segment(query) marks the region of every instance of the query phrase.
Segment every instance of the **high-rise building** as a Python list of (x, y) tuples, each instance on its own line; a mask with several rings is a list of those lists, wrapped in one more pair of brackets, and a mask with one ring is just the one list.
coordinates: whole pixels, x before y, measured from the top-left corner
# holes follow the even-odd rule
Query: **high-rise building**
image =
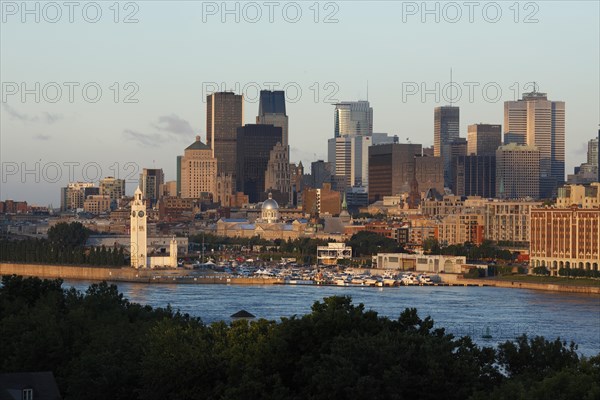
[(453, 106), (441, 106), (434, 109), (434, 156), (438, 157), (442, 156), (442, 145), (451, 139), (459, 137), (459, 107)]
[(441, 145), (442, 150), (442, 154), (441, 158), (443, 163), (444, 183), (445, 187), (449, 188), (452, 192), (456, 192), (456, 185), (454, 181), (455, 173), (453, 169), (454, 165), (452, 161), (455, 157), (467, 156), (467, 140), (464, 138), (458, 137), (449, 139), (449, 140)]
[(334, 137), (338, 137), (346, 135), (352, 136), (357, 135), (370, 136), (373, 132), (373, 110), (368, 101), (359, 101), (353, 102), (347, 101), (335, 104), (334, 119)]
[(526, 135), (518, 133), (506, 132), (504, 133), (504, 137), (503, 144), (506, 145), (512, 143), (519, 145), (526, 145)]
[(342, 136), (329, 139), (328, 144), (328, 158), (334, 170), (334, 174), (337, 178), (338, 182), (344, 182), (344, 188), (349, 188), (353, 186), (367, 187), (368, 183), (368, 149), (371, 144), (371, 136), (355, 135), (354, 136), (346, 135)]
[(277, 144), (282, 142), (282, 128), (271, 125), (248, 124), (237, 129), (237, 165), (236, 182), (237, 190), (242, 192), (249, 196), (249, 202), (254, 203), (261, 201), (266, 189), (265, 184), (265, 178), (272, 150)]
[(455, 174), (453, 180), (455, 187), (454, 193), (458, 196), (480, 196), (486, 198), (492, 198), (496, 197), (496, 156), (494, 152), (494, 155), (474, 155), (454, 157), (452, 170)]
[(273, 91), (263, 90), (260, 92), (259, 107), (259, 111), (256, 120), (256, 124), (269, 124), (282, 129), (282, 144), (286, 149), (289, 143), (288, 132), (288, 117), (286, 113), (285, 95), (285, 91)]
[(115, 201), (121, 199), (125, 194), (125, 179), (117, 179), (113, 177), (105, 177), (99, 181), (99, 189), (100, 195), (108, 195), (111, 201)]
[(422, 149), (421, 144), (385, 144), (369, 147), (369, 178), (368, 190), (370, 203), (380, 200), (385, 196), (391, 196), (410, 192), (415, 177), (419, 191), (425, 192), (431, 187), (443, 193), (443, 165), (440, 157), (421, 157)]
[(594, 138), (588, 141), (587, 158), (587, 163), (582, 163), (579, 167), (575, 167), (574, 174), (569, 174), (567, 180), (568, 183), (573, 184), (586, 184), (599, 181), (598, 176), (600, 168), (598, 162), (598, 146), (599, 138)]
[(194, 199), (205, 198), (207, 193), (212, 196), (213, 201), (219, 201), (217, 193), (217, 161), (212, 155), (212, 151), (209, 146), (205, 144), (200, 140), (200, 136), (196, 136), (196, 140), (184, 150), (184, 154), (181, 158), (180, 164), (181, 190), (180, 197), (186, 199)]
[(496, 195), (501, 198), (506, 198), (510, 199), (530, 197), (536, 199), (540, 197), (540, 177), (539, 173), (540, 165), (540, 151), (534, 146), (521, 146), (514, 144), (509, 144), (498, 148), (496, 152)]
[(218, 92), (207, 96), (207, 117), (206, 122), (207, 144), (212, 150), (212, 156), (217, 159), (217, 174), (223, 174), (234, 175), (236, 171), (236, 149), (237, 129), (243, 125), (244, 118), (243, 95), (237, 95), (232, 92)]
[(483, 124), (474, 124), (468, 126), (467, 147), (467, 155), (494, 156), (497, 149), (502, 143), (501, 138), (501, 125)]
[[(442, 106), (434, 108), (434, 156), (442, 158), (444, 167), (444, 183), (447, 188), (452, 186), (451, 178), (452, 179), (451, 162), (453, 154), (457, 152), (450, 148), (450, 144), (455, 143), (459, 145), (463, 143), (464, 139), (459, 138), (459, 122), (460, 118), (459, 107), (453, 106)], [(465, 149), (466, 154), (466, 142), (464, 142)]]
[(323, 183), (331, 183), (331, 178), (334, 173), (331, 162), (326, 162), (322, 160), (319, 160), (311, 163), (311, 187), (316, 188), (322, 187)]
[(164, 182), (164, 174), (162, 169), (150, 169), (144, 168), (140, 177), (139, 182), (139, 186), (143, 193), (144, 197), (151, 207), (154, 206), (160, 197), (160, 189)]
[(304, 213), (319, 216), (323, 214), (335, 215), (339, 215), (341, 211), (341, 194), (337, 191), (331, 190), (331, 184), (325, 182), (321, 188), (307, 188), (303, 190), (302, 197), (302, 209)]
[(540, 197), (549, 198), (556, 195), (557, 188), (564, 182), (565, 176), (565, 103), (561, 101), (548, 101), (546, 93), (533, 92), (524, 93), (521, 100), (505, 102), (505, 130), (514, 134), (525, 135), (527, 145), (537, 147), (540, 153)]
[(286, 114), (285, 91), (272, 91), (264, 90), (260, 92), (259, 108), (258, 115), (256, 119), (257, 124), (270, 125), (281, 128), (282, 132), (282, 143), (272, 149), (268, 164), (267, 173), (265, 180), (266, 188), (280, 204), (287, 204), (293, 202), (292, 195), (290, 169), (289, 161), (288, 118)]

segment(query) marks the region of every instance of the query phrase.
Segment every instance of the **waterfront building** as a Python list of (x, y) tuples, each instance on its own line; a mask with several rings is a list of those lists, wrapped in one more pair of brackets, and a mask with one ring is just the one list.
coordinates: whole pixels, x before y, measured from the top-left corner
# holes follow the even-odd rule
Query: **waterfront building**
[[(541, 207), (533, 209), (531, 213), (530, 267), (546, 267), (553, 276), (565, 274), (569, 268), (590, 271), (599, 271), (600, 257), (600, 197), (600, 184), (596, 183), (587, 188), (573, 186), (568, 186), (559, 192), (559, 196), (564, 200), (554, 206)], [(579, 196), (584, 190), (583, 196)]]
[(437, 241), (443, 245), (461, 245), (467, 242), (479, 245), (483, 242), (484, 238), (485, 222), (485, 217), (479, 209), (473, 212), (464, 212), (457, 214), (451, 214), (444, 217), (438, 225)]
[(390, 270), (409, 271), (432, 273), (461, 273), (463, 268), (466, 264), (466, 257), (462, 256), (432, 255), (417, 254), (397, 253), (379, 253), (372, 257), (372, 264), (374, 268)]
[(344, 243), (328, 243), (327, 246), (317, 246), (317, 265), (324, 265), (328, 266), (335, 265), (341, 260), (350, 260), (352, 257), (352, 247), (348, 246)]
[(543, 203), (534, 201), (515, 200), (511, 201), (507, 200), (493, 200), (485, 203), (485, 238), (500, 245), (505, 245), (510, 247), (525, 248), (529, 246), (530, 239), (531, 213), (532, 209), (538, 207)]
[(181, 171), (181, 192), (180, 197), (188, 199), (198, 199), (204, 197), (208, 194), (212, 197), (213, 201), (218, 201), (217, 179), (217, 161), (212, 155), (212, 150), (200, 140), (200, 136), (196, 136), (196, 140), (184, 150), (184, 155), (182, 156), (180, 165)]

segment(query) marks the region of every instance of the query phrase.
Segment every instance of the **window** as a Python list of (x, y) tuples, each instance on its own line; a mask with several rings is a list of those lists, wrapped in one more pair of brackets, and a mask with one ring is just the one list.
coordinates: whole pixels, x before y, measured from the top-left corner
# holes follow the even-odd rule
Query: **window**
[(33, 389), (23, 389), (22, 392), (22, 400), (33, 400)]

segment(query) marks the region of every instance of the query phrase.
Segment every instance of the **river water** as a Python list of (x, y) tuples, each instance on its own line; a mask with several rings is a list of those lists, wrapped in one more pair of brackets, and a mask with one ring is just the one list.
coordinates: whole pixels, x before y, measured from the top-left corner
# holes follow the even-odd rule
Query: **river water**
[[(164, 307), (170, 304), (174, 309), (200, 318), (206, 323), (222, 320), (230, 321), (229, 315), (244, 309), (258, 317), (277, 321), (281, 318), (309, 313), (313, 303), (328, 296), (339, 295), (351, 296), (354, 304), (363, 303), (366, 309), (372, 309), (381, 315), (396, 319), (405, 308), (416, 307), (420, 317), (432, 316), (437, 327), (443, 327), (456, 336), (470, 335), (478, 345), (492, 346), (514, 338), (524, 333), (530, 336), (540, 335), (548, 339), (560, 338), (568, 342), (573, 341), (578, 344), (580, 353), (588, 356), (600, 353), (600, 296), (492, 287), (428, 287), (424, 286), (380, 288), (370, 287), (345, 287), (302, 285), (267, 285), (263, 286), (167, 284), (118, 283), (118, 288), (130, 301), (157, 307)], [(63, 287), (73, 286), (83, 292), (92, 282), (65, 281)], [(488, 331), (492, 339), (481, 338)]]

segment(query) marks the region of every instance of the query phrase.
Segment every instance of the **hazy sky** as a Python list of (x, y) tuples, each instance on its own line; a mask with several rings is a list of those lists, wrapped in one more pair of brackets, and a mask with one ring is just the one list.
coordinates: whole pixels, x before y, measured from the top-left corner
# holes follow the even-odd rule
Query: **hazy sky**
[(451, 92), (442, 93), (453, 69), (454, 97), (460, 87), (461, 136), (466, 137), (467, 125), (474, 123), (503, 123), (503, 103), (532, 88), (524, 86), (534, 80), (550, 99), (566, 101), (566, 173), (585, 160), (586, 142), (596, 135), (600, 121), (599, 40), (600, 7), (598, 1), (478, 2), (375, 2), (353, 1), (329, 2), (211, 2), (189, 1), (83, 2), (29, 3), (1, 1), (0, 61), (2, 88), (0, 155), (2, 166), (0, 197), (59, 206), (59, 188), (71, 180), (93, 180), (110, 175), (128, 178), (127, 193), (134, 192), (139, 171), (145, 167), (163, 167), (167, 180), (174, 180), (176, 159), (199, 133), (205, 142), (205, 94), (217, 87), (245, 94), (245, 122), (254, 123), (258, 109), (257, 90), (287, 87), (291, 159), (309, 168), (311, 160), (326, 159), (326, 140), (333, 136), (333, 105), (334, 101), (366, 99), (367, 95), (374, 110), (374, 131), (393, 134), (427, 146), (433, 143), (433, 107), (447, 104)]

